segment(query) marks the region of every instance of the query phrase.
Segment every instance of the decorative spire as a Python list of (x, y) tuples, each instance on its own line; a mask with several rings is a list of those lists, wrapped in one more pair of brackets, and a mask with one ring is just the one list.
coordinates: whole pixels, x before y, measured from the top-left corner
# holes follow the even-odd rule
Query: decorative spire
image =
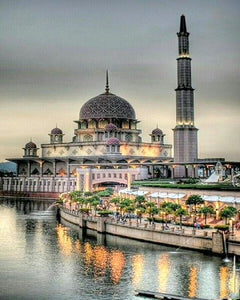
[(106, 70), (106, 84), (105, 91), (107, 95), (109, 92), (109, 88), (108, 75), (108, 70)]
[(185, 20), (185, 16), (183, 15), (181, 15), (180, 24), (180, 32), (185, 33), (187, 32), (186, 21)]

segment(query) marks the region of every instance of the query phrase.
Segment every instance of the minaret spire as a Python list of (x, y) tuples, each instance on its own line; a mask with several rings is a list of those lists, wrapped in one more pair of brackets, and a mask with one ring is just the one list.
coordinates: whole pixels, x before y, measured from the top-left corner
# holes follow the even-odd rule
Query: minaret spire
[(186, 23), (185, 18), (184, 14), (183, 16), (182, 14), (180, 21), (180, 32), (182, 33), (186, 33), (187, 31)]
[[(191, 59), (189, 56), (189, 34), (187, 31), (185, 16), (183, 14), (180, 19), (180, 30), (177, 34), (178, 38), (178, 49), (179, 55), (177, 59), (177, 78), (176, 99), (176, 125), (174, 129), (174, 161), (184, 163), (189, 162), (193, 162), (197, 159), (198, 155), (197, 142), (197, 133), (198, 129), (194, 126), (194, 89), (192, 88), (191, 71)], [(175, 170), (175, 176), (178, 177), (187, 176), (184, 167), (178, 166)]]
[(105, 91), (107, 95), (109, 92), (109, 85), (108, 74), (108, 70), (106, 70), (106, 84)]

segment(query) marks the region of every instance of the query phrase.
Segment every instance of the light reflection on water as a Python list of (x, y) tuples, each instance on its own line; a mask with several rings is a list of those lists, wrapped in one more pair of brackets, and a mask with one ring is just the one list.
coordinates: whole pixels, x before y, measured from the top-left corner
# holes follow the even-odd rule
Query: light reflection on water
[(232, 264), (227, 265), (222, 262), (221, 258), (181, 249), (175, 252), (175, 248), (140, 242), (108, 235), (104, 236), (88, 231), (89, 236), (84, 236), (82, 231), (76, 226), (67, 227), (65, 223), (57, 224), (54, 213), (29, 209), (27, 213), (22, 207), (36, 207), (48, 209), (46, 204), (20, 204), (15, 202), (9, 203), (4, 202), (0, 207), (0, 298), (7, 299), (141, 299), (134, 296), (134, 290), (138, 288), (193, 297), (212, 298), (229, 297), (235, 288), (232, 276)]

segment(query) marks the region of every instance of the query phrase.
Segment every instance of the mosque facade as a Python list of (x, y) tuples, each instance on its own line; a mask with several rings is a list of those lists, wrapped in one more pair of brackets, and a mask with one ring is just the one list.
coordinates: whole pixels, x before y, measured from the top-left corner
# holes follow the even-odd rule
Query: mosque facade
[[(43, 144), (39, 147), (32, 141), (28, 142), (23, 149), (23, 157), (7, 159), (17, 164), (17, 173), (15, 178), (3, 178), (2, 186), (4, 190), (40, 192), (63, 192), (77, 189), (84, 190), (91, 190), (104, 183), (121, 184), (129, 187), (134, 180), (142, 180), (157, 177), (198, 177), (198, 169), (203, 165), (203, 172), (206, 177), (210, 175), (209, 166), (214, 166), (219, 159), (199, 160), (198, 155), (197, 129), (194, 124), (194, 92), (191, 81), (191, 59), (189, 55), (189, 36), (186, 25), (185, 17), (181, 15), (180, 24), (180, 29), (178, 33), (177, 83), (176, 94), (176, 125), (173, 130), (174, 148), (174, 156), (172, 152), (172, 146), (164, 141), (165, 135), (160, 128), (152, 129), (149, 142), (142, 141), (141, 131), (138, 127), (139, 123), (134, 109), (128, 101), (110, 92), (107, 71), (105, 92), (89, 100), (81, 107), (75, 130), (73, 139), (68, 142), (64, 141), (64, 133), (58, 126), (50, 131), (48, 144)], [(220, 159), (224, 163), (224, 159)]]
[[(64, 142), (64, 132), (59, 128), (55, 128), (50, 131), (48, 144), (42, 144), (40, 148), (32, 141), (28, 142), (23, 149), (23, 157), (19, 158), (7, 159), (17, 164), (17, 177), (5, 180), (3, 187), (6, 190), (12, 189), (17, 191), (48, 192), (61, 192), (78, 189), (89, 190), (100, 185), (107, 182), (116, 183), (130, 186), (131, 182), (135, 180), (141, 180), (150, 178), (154, 176), (154, 165), (160, 163), (172, 161), (172, 145), (164, 143), (164, 132), (160, 128), (155, 128), (150, 135), (150, 142), (143, 142), (141, 136), (141, 131), (138, 127), (139, 120), (136, 117), (135, 110), (128, 101), (110, 92), (107, 72), (105, 92), (89, 100), (80, 108), (79, 118), (76, 122), (76, 127), (72, 141), (68, 142)], [(167, 176), (168, 168), (163, 166), (161, 170), (163, 176)]]

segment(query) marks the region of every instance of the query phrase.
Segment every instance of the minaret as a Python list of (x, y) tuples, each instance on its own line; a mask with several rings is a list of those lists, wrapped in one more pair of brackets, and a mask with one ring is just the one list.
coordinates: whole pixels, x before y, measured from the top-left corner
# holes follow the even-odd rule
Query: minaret
[[(178, 85), (176, 89), (176, 127), (173, 129), (174, 133), (174, 162), (193, 162), (198, 156), (197, 139), (197, 135), (198, 129), (194, 125), (194, 90), (191, 84), (191, 59), (189, 56), (189, 34), (187, 31), (186, 23), (184, 14), (183, 16), (182, 14), (180, 22), (180, 30), (177, 34), (178, 38), (178, 43), (179, 55), (177, 59), (177, 71)], [(184, 167), (176, 167), (174, 177), (182, 177), (186, 175)]]

